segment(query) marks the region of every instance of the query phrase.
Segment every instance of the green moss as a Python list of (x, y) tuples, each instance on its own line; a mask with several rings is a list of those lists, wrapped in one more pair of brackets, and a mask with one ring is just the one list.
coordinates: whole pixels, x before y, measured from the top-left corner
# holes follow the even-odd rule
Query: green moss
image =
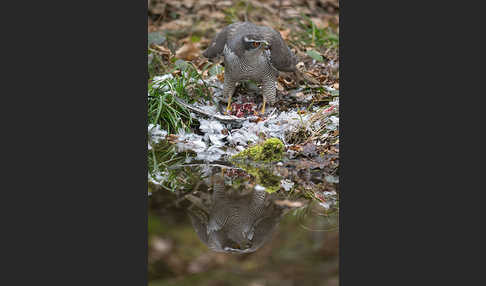
[(257, 166), (241, 162), (234, 162), (235, 166), (236, 166), (244, 170), (255, 178), (255, 183), (264, 187), (266, 192), (271, 193), (278, 191), (280, 188), (280, 182), (282, 179), (282, 177), (275, 175), (268, 166)]
[(276, 186), (267, 186), (265, 190), (268, 193), (272, 193), (277, 192), (280, 188), (280, 186), (278, 185)]
[(281, 160), (285, 151), (285, 147), (283, 143), (277, 138), (270, 138), (261, 144), (248, 148), (237, 154), (232, 157), (232, 159), (247, 159), (255, 161), (266, 162), (272, 162)]

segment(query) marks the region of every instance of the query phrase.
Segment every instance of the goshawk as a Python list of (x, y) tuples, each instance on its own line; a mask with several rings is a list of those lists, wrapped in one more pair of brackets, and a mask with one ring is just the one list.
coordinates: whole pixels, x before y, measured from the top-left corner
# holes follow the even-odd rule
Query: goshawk
[(223, 28), (212, 41), (209, 46), (202, 54), (211, 60), (224, 55), (224, 64), (225, 68), (224, 81), (223, 96), (228, 99), (227, 112), (231, 110), (231, 97), (235, 90), (236, 83), (242, 80), (252, 80), (262, 85), (263, 98), (262, 115), (265, 111), (265, 105), (267, 102), (271, 104), (275, 103), (276, 91), (276, 80), (278, 75), (278, 71), (291, 72), (296, 70), (296, 57), (289, 48), (281, 37), (280, 33), (269, 27), (265, 26), (259, 26), (249, 22), (237, 22)]

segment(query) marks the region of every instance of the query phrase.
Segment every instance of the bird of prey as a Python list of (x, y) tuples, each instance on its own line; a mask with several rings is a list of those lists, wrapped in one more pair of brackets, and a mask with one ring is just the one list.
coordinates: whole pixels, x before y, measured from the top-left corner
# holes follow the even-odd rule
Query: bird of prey
[(211, 60), (224, 55), (224, 62), (225, 70), (224, 79), (223, 96), (228, 99), (227, 112), (231, 111), (231, 97), (235, 90), (236, 83), (242, 80), (252, 80), (262, 85), (263, 99), (263, 104), (261, 112), (264, 115), (266, 103), (274, 104), (276, 95), (276, 81), (279, 71), (291, 72), (296, 70), (296, 57), (289, 48), (281, 37), (280, 33), (269, 27), (265, 26), (259, 26), (249, 22), (237, 22), (223, 28), (212, 41), (209, 46), (202, 54)]

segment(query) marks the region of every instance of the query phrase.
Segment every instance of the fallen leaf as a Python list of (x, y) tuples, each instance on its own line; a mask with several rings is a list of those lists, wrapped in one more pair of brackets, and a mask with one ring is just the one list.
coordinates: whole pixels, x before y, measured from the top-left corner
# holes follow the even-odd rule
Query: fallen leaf
[(288, 87), (293, 87), (295, 84), (294, 80), (292, 78), (285, 76), (279, 76), (278, 79), (278, 83), (281, 84), (282, 84)]
[(217, 77), (220, 82), (224, 82), (224, 74), (222, 73), (218, 74), (217, 73)]
[(171, 53), (170, 49), (167, 48), (163, 46), (159, 45), (153, 44), (154, 49), (155, 49), (160, 52), (164, 55), (169, 55), (170, 57)]
[(182, 0), (182, 6), (185, 6), (187, 8), (191, 8), (193, 7), (195, 3), (194, 2), (196, 1), (192, 0)]
[(186, 60), (190, 61), (199, 56), (200, 52), (200, 50), (196, 45), (196, 44), (191, 41), (189, 41), (176, 51), (176, 56), (177, 58)]
[(213, 11), (215, 12), (211, 12), (210, 17), (211, 15), (211, 19), (216, 19), (221, 20), (225, 18), (226, 16), (225, 14), (219, 11)]
[(193, 23), (190, 20), (178, 19), (162, 24), (159, 28), (161, 30), (182, 30), (182, 29), (191, 27)]
[(329, 22), (320, 18), (316, 17), (312, 18), (311, 19), (315, 25), (318, 29), (324, 29), (328, 27), (329, 26)]
[(298, 145), (292, 145), (294, 146), (290, 146), (289, 149), (295, 151), (299, 152), (302, 151), (302, 147)]
[(304, 68), (305, 70), (305, 65), (302, 61), (298, 63), (297, 62), (296, 68), (300, 70), (301, 72)]
[(280, 30), (280, 33), (283, 39), (284, 40), (286, 40), (284, 41), (288, 40), (290, 32), (290, 29), (285, 29), (287, 30)]
[(168, 136), (167, 134), (166, 140), (172, 143), (174, 143), (178, 141), (178, 136), (174, 134), (169, 134)]

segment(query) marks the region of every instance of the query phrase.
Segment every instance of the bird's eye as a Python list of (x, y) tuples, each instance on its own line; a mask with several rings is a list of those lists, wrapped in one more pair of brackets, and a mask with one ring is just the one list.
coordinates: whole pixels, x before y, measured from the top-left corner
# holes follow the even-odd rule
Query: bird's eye
[(255, 47), (255, 48), (259, 46), (261, 44), (257, 42), (253, 42), (253, 47)]

